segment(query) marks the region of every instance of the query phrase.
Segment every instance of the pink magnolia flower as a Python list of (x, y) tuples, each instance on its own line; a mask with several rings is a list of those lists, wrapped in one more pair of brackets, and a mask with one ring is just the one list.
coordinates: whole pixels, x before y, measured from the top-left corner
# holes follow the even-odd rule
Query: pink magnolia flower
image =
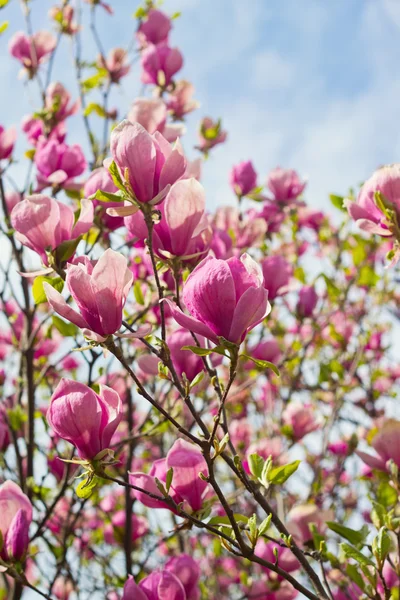
[(271, 192), (274, 198), (278, 202), (285, 203), (296, 199), (301, 195), (306, 186), (306, 182), (301, 181), (296, 171), (289, 169), (283, 169), (279, 167), (271, 171), (267, 180), (267, 185)]
[[(260, 360), (268, 361), (274, 363), (274, 364), (278, 363), (282, 356), (282, 352), (279, 343), (275, 338), (271, 337), (248, 349), (249, 355), (254, 358)], [(254, 368), (254, 364), (253, 362), (253, 367), (250, 368)]]
[(250, 330), (263, 321), (270, 311), (267, 292), (264, 287), (261, 269), (249, 255), (245, 254), (239, 259), (234, 257), (225, 261), (209, 257), (205, 258), (194, 270), (188, 278), (183, 288), (182, 299), (190, 313), (190, 317), (183, 312), (174, 304), (167, 299), (173, 317), (181, 326), (218, 344), (221, 337), (234, 344), (240, 344)]
[(251, 247), (256, 245), (265, 239), (267, 228), (264, 220), (259, 218), (257, 215), (250, 211), (246, 212), (244, 215), (240, 215), (239, 210), (231, 206), (222, 206), (217, 208), (213, 220), (213, 225), (219, 230), (224, 232), (234, 238), (234, 245), (237, 250)]
[(69, 146), (64, 143), (60, 143), (54, 138), (49, 140), (42, 140), (38, 142), (37, 148), (34, 159), (38, 172), (37, 176), (39, 191), (43, 190), (46, 186), (59, 186), (65, 189), (73, 189), (81, 186), (75, 182), (75, 178), (83, 173), (87, 167), (87, 163), (81, 148), (78, 144)]
[(217, 145), (225, 142), (227, 138), (227, 132), (222, 130), (221, 120), (215, 121), (209, 117), (204, 117), (200, 124), (199, 137), (199, 149), (206, 153), (212, 148)]
[[(202, 185), (196, 180), (192, 178), (179, 181), (172, 185), (164, 201), (160, 206), (161, 220), (154, 226), (153, 243), (154, 251), (162, 258), (180, 257), (181, 261), (199, 257), (208, 251), (212, 233), (205, 215), (205, 194)], [(142, 213), (138, 212), (133, 215), (125, 218), (125, 224), (131, 235), (142, 241), (149, 235)]]
[(400, 422), (393, 419), (388, 419), (379, 429), (373, 438), (371, 444), (377, 455), (374, 456), (362, 451), (356, 450), (356, 454), (363, 460), (363, 462), (373, 469), (383, 471), (387, 471), (387, 461), (392, 460), (400, 468), (400, 447), (398, 442), (400, 433)]
[(172, 82), (173, 76), (183, 67), (183, 58), (181, 52), (176, 48), (169, 47), (167, 43), (161, 43), (157, 45), (150, 45), (142, 52), (141, 63), (142, 68), (141, 81), (146, 84), (153, 84), (165, 88)]
[(86, 257), (82, 257), (77, 264), (67, 264), (66, 284), (79, 309), (79, 313), (70, 307), (58, 291), (47, 283), (44, 283), (44, 289), (50, 306), (59, 314), (82, 329), (85, 336), (99, 342), (105, 341), (108, 336), (117, 332), (121, 326), (123, 307), (132, 284), (133, 276), (128, 267), (126, 257), (108, 248), (98, 261), (91, 261)]
[(20, 31), (15, 33), (9, 42), (9, 51), (12, 56), (19, 60), (31, 78), (39, 66), (55, 48), (57, 43), (56, 39), (50, 32), (44, 31), (37, 32), (31, 36), (26, 35), (25, 33)]
[(64, 142), (66, 135), (66, 126), (64, 122), (58, 123), (51, 131), (46, 139), (44, 121), (27, 114), (21, 121), (21, 129), (27, 136), (29, 142), (36, 147), (39, 141), (43, 142), (47, 139), (55, 139), (59, 143)]
[(0, 487), (0, 530), (4, 541), (3, 548), (1, 552), (1, 558), (6, 561), (16, 560), (18, 561), (22, 560), (26, 553), (29, 542), (29, 529), (32, 519), (32, 506), (30, 501), (26, 495), (22, 492), (18, 485), (11, 481), (5, 481)]
[(63, 121), (70, 116), (74, 115), (79, 109), (80, 105), (80, 101), (78, 100), (71, 104), (71, 96), (67, 89), (59, 82), (50, 83), (46, 90), (45, 101), (45, 108), (53, 113), (53, 117), (59, 122)]
[(197, 561), (187, 554), (181, 554), (181, 555), (173, 557), (165, 564), (165, 569), (176, 576), (181, 582), (185, 590), (187, 600), (200, 600), (200, 591), (198, 586), (198, 582), (200, 577), (200, 569)]
[(264, 278), (264, 286), (269, 291), (269, 300), (274, 300), (279, 295), (283, 294), (286, 290), (292, 275), (292, 267), (283, 257), (279, 255), (270, 256), (262, 260), (261, 265)]
[(3, 126), (0, 126), (0, 160), (4, 160), (9, 159), (13, 151), (15, 142), (17, 137), (17, 133), (16, 128), (12, 127), (7, 130), (5, 130)]
[(184, 587), (178, 577), (168, 570), (165, 569), (161, 571), (156, 571), (140, 581), (139, 588), (146, 594), (147, 600), (163, 600), (163, 598), (168, 598), (168, 600), (188, 600)]
[(8, 212), (10, 214), (15, 206), (22, 200), (22, 195), (18, 192), (14, 190), (12, 190), (5, 193), (5, 199)]
[(50, 8), (49, 13), (49, 17), (55, 21), (58, 25), (60, 31), (65, 34), (70, 35), (74, 35), (80, 28), (74, 20), (74, 14), (75, 12), (73, 7), (69, 5), (64, 6), (54, 6)]
[(257, 185), (257, 174), (253, 166), (251, 161), (243, 161), (232, 168), (230, 176), (230, 183), (234, 193), (241, 197), (241, 196), (245, 196), (251, 192)]
[(400, 164), (395, 164), (382, 167), (375, 172), (363, 185), (355, 202), (348, 200), (344, 201), (349, 213), (360, 228), (370, 233), (386, 237), (392, 236), (393, 232), (382, 209), (376, 204), (375, 197), (375, 192), (381, 192), (385, 200), (389, 202), (399, 214), (400, 212)]
[[(126, 515), (125, 510), (119, 510), (113, 514), (110, 525), (107, 525), (104, 529), (104, 536), (106, 543), (113, 544), (115, 543), (120, 544), (123, 542), (126, 522)], [(135, 542), (148, 533), (148, 522), (143, 516), (132, 513), (131, 518), (132, 523), (131, 528), (132, 542)]]
[(315, 524), (319, 532), (322, 533), (326, 530), (326, 522), (334, 519), (334, 513), (330, 510), (322, 510), (314, 504), (301, 504), (291, 509), (287, 516), (288, 524), (288, 529), (293, 536), (302, 542), (306, 542), (312, 539), (312, 534), (310, 528), (310, 524)]
[(149, 600), (145, 592), (139, 587), (134, 580), (134, 578), (130, 575), (124, 586), (123, 591), (122, 600)]
[(90, 200), (82, 200), (80, 214), (78, 220), (74, 223), (75, 217), (73, 209), (59, 201), (41, 194), (24, 197), (26, 198), (16, 204), (11, 213), (11, 223), (16, 232), (17, 239), (23, 244), (39, 254), (44, 264), (48, 266), (47, 252), (56, 250), (62, 243), (78, 238), (89, 230), (93, 222), (93, 206)]
[(130, 474), (130, 483), (135, 486), (146, 491), (133, 490), (135, 497), (143, 504), (151, 508), (170, 508), (167, 504), (162, 501), (149, 497), (145, 492), (160, 496), (155, 480), (156, 478), (165, 483), (168, 470), (172, 467), (173, 471), (172, 484), (170, 490), (170, 495), (177, 504), (186, 501), (194, 512), (201, 509), (205, 493), (208, 487), (207, 482), (199, 478), (199, 474), (208, 475), (208, 466), (199, 448), (179, 438), (173, 445), (165, 458), (154, 461), (149, 474), (137, 472)]
[(58, 436), (74, 445), (77, 449), (80, 458), (90, 460), (94, 459), (101, 451), (109, 448), (111, 439), (123, 416), (121, 403), (118, 393), (109, 387), (100, 385), (98, 394), (84, 384), (62, 378), (52, 396), (47, 414), (47, 420), (50, 426)]
[[(89, 198), (99, 190), (115, 194), (118, 190), (113, 181), (108, 171), (103, 166), (93, 171), (86, 182), (83, 189), (83, 194), (85, 198)], [(98, 200), (92, 200), (93, 206), (97, 209), (101, 223), (108, 229), (114, 231), (123, 225), (124, 221), (122, 217), (114, 217), (107, 214), (106, 208), (118, 207), (122, 204), (119, 202), (107, 202), (106, 204)]]
[(103, 0), (85, 0), (85, 2), (93, 6), (100, 6), (107, 12), (111, 15), (113, 14), (113, 9), (111, 5), (102, 1)]
[(52, 590), (53, 593), (58, 600), (69, 600), (70, 596), (74, 591), (74, 586), (72, 582), (64, 577), (57, 577), (54, 583)]
[(298, 315), (302, 318), (307, 317), (311, 317), (318, 302), (318, 296), (315, 290), (314, 286), (303, 286), (299, 292), (299, 296), (298, 301), (296, 308)]
[(112, 131), (111, 138), (111, 153), (123, 180), (125, 179), (125, 171), (128, 170), (128, 180), (138, 202), (146, 203), (150, 202), (154, 203), (161, 202), (168, 192), (171, 185), (181, 178), (185, 171), (186, 163), (179, 140), (172, 147), (158, 131), (151, 136), (139, 123), (131, 123), (125, 120)]
[[(192, 381), (197, 374), (204, 370), (204, 364), (200, 356), (186, 350), (182, 350), (183, 347), (193, 345), (193, 338), (190, 332), (182, 328), (176, 330), (168, 336), (168, 345), (170, 352), (172, 362), (177, 373), (181, 378), (184, 372), (188, 380)], [(203, 346), (205, 345), (204, 338), (198, 338), (199, 343)]]
[(282, 415), (283, 424), (289, 427), (294, 440), (297, 441), (301, 439), (306, 435), (311, 432), (319, 429), (320, 425), (319, 421), (314, 416), (311, 405), (303, 405), (299, 403), (290, 402), (283, 412)]
[(150, 9), (145, 17), (141, 22), (137, 34), (137, 38), (142, 45), (149, 44), (154, 44), (154, 45), (167, 42), (169, 33), (172, 27), (170, 18), (166, 14), (159, 10), (155, 9)]
[[(255, 549), (256, 556), (273, 563), (277, 560), (279, 567), (290, 573), (299, 569), (300, 567), (300, 563), (289, 548), (285, 548), (274, 542), (267, 542), (261, 537), (257, 542)], [(262, 567), (265, 570), (269, 572), (268, 568)], [(276, 558), (275, 554), (277, 554), (277, 558)]]
[(194, 86), (189, 81), (181, 80), (176, 83), (174, 88), (170, 93), (167, 102), (167, 109), (171, 112), (174, 119), (181, 119), (186, 115), (198, 108), (199, 104), (196, 100), (192, 99), (194, 92)]
[(102, 68), (106, 69), (109, 75), (110, 79), (113, 83), (119, 83), (120, 80), (128, 74), (130, 70), (130, 66), (128, 60), (127, 52), (122, 48), (113, 48), (109, 53), (107, 59), (101, 55), (98, 58), (98, 65)]
[(181, 124), (166, 124), (167, 112), (167, 108), (165, 102), (160, 98), (137, 98), (133, 103), (128, 115), (128, 120), (132, 123), (140, 123), (151, 135), (157, 131), (160, 132), (167, 141), (172, 142), (185, 133), (185, 127)]
[(298, 597), (298, 593), (296, 589), (292, 587), (290, 583), (286, 581), (283, 581), (279, 584), (273, 580), (266, 579), (268, 580), (263, 580), (255, 581), (247, 592), (246, 598), (249, 600), (294, 600)]

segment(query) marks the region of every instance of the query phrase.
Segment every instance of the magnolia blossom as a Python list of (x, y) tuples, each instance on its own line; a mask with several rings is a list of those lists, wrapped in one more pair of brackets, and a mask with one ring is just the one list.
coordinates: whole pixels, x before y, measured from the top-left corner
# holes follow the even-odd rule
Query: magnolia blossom
[(137, 34), (137, 38), (142, 45), (150, 44), (154, 44), (154, 45), (167, 42), (169, 33), (172, 27), (170, 18), (162, 11), (155, 9), (150, 9), (145, 17), (141, 22)]
[(400, 447), (398, 443), (400, 432), (400, 422), (393, 419), (388, 419), (379, 429), (372, 439), (371, 444), (377, 455), (373, 455), (356, 449), (356, 453), (363, 461), (363, 462), (373, 469), (381, 471), (387, 471), (387, 464), (391, 459), (400, 469)]
[(269, 291), (269, 300), (274, 300), (279, 295), (283, 294), (286, 290), (292, 275), (292, 267), (282, 256), (277, 255), (275, 256), (270, 256), (262, 260), (261, 265), (264, 278), (264, 286)]
[(80, 188), (80, 184), (77, 185), (75, 178), (83, 173), (88, 166), (80, 145), (76, 144), (69, 146), (64, 143), (60, 143), (54, 138), (49, 140), (42, 140), (38, 142), (37, 148), (34, 159), (35, 164), (38, 170), (37, 178), (39, 191), (43, 190), (46, 186), (59, 186), (68, 189)]
[(111, 135), (111, 151), (112, 157), (119, 170), (122, 180), (124, 180), (127, 172), (128, 181), (137, 201), (143, 203), (150, 202), (154, 203), (161, 202), (168, 192), (171, 185), (181, 178), (185, 171), (186, 163), (179, 140), (172, 147), (160, 133), (156, 132), (152, 136), (138, 123), (131, 123), (125, 120), (114, 129)]
[(65, 34), (69, 35), (73, 35), (78, 32), (80, 28), (74, 20), (73, 21), (75, 12), (73, 7), (70, 4), (65, 6), (55, 6), (50, 8), (49, 13), (49, 17), (55, 21), (58, 25), (60, 31)]
[(29, 544), (29, 529), (32, 519), (32, 506), (30, 500), (21, 490), (18, 485), (11, 481), (5, 481), (0, 487), (0, 529), (3, 541), (3, 546), (0, 555), (4, 561), (23, 560)]
[(295, 170), (289, 169), (283, 169), (278, 167), (270, 172), (267, 181), (267, 186), (272, 193), (274, 199), (278, 202), (285, 203), (297, 199), (302, 193), (306, 186), (306, 182), (302, 182)]
[(141, 61), (142, 70), (141, 81), (146, 84), (153, 84), (162, 87), (168, 86), (172, 82), (173, 76), (183, 67), (183, 58), (181, 52), (176, 48), (169, 47), (167, 43), (162, 43), (155, 45), (150, 45), (142, 52)]
[(45, 133), (45, 126), (42, 119), (36, 118), (31, 115), (26, 115), (21, 122), (21, 130), (25, 133), (30, 144), (36, 147), (40, 141), (43, 143), (47, 139), (54, 139), (59, 143), (64, 142), (67, 132), (65, 123), (62, 121), (58, 123), (55, 127), (54, 126), (46, 139)]
[(221, 338), (238, 345), (243, 341), (247, 333), (263, 320), (269, 313), (271, 308), (268, 301), (268, 294), (263, 285), (263, 276), (260, 268), (254, 260), (245, 253), (240, 259), (234, 257), (225, 261), (209, 257), (205, 258), (194, 270), (188, 278), (183, 288), (182, 299), (191, 316), (187, 316), (174, 304), (167, 299), (173, 317), (180, 325), (218, 344)]
[[(83, 188), (83, 194), (85, 198), (89, 198), (94, 195), (99, 190), (115, 194), (118, 190), (113, 181), (108, 171), (104, 167), (100, 167), (91, 173)], [(120, 202), (107, 202), (105, 205), (103, 202), (93, 199), (93, 206), (97, 209), (95, 214), (99, 213), (100, 221), (107, 229), (114, 231), (124, 224), (123, 218), (119, 217), (114, 217), (107, 214), (106, 207), (109, 208), (113, 207), (117, 208), (120, 206)]]
[(58, 123), (73, 115), (79, 110), (80, 105), (80, 101), (78, 100), (71, 104), (71, 96), (67, 89), (60, 83), (56, 82), (57, 83), (52, 83), (47, 87), (45, 97), (45, 108), (53, 114), (53, 117)]
[(189, 600), (186, 595), (184, 587), (177, 576), (167, 570), (163, 570), (154, 572), (140, 581), (139, 586), (135, 583), (134, 579), (130, 576), (125, 584), (123, 593), (122, 600), (164, 600)]
[(67, 264), (66, 284), (79, 309), (79, 313), (70, 307), (60, 293), (53, 288), (49, 283), (44, 282), (44, 288), (49, 304), (56, 312), (82, 329), (85, 336), (98, 342), (103, 342), (108, 336), (117, 333), (122, 323), (122, 311), (129, 291), (132, 285), (133, 276), (128, 267), (126, 257), (108, 248), (98, 261), (90, 261), (87, 257), (83, 257), (74, 264)]
[(222, 130), (222, 125), (220, 120), (216, 121), (209, 117), (204, 117), (200, 124), (199, 135), (199, 149), (206, 153), (212, 148), (217, 145), (225, 142), (227, 138), (227, 132)]
[(389, 237), (393, 235), (393, 231), (389, 222), (381, 206), (377, 204), (375, 197), (375, 192), (380, 192), (383, 197), (383, 201), (389, 203), (389, 207), (393, 207), (396, 212), (400, 215), (400, 164), (394, 164), (382, 167), (375, 172), (370, 179), (365, 182), (360, 191), (357, 200), (354, 202), (347, 199), (345, 203), (350, 216), (354, 219), (359, 227), (367, 232), (385, 237)]
[(245, 196), (251, 192), (257, 185), (257, 174), (253, 166), (251, 161), (244, 161), (233, 167), (230, 176), (230, 183), (233, 190), (238, 196)]
[(62, 202), (41, 194), (24, 197), (26, 198), (16, 204), (11, 213), (11, 223), (16, 232), (17, 239), (23, 244), (39, 254), (44, 264), (48, 267), (48, 252), (53, 252), (63, 243), (75, 239), (88, 232), (93, 222), (93, 206), (90, 200), (82, 200), (80, 213), (76, 223), (73, 209)]
[[(183, 260), (195, 257), (199, 258), (208, 251), (212, 233), (205, 215), (205, 193), (201, 184), (193, 178), (176, 182), (170, 189), (164, 201), (160, 206), (161, 220), (154, 226), (153, 241), (153, 250), (162, 258), (179, 257)], [(142, 213), (137, 213), (124, 219), (125, 224), (131, 234), (142, 241), (149, 235)]]
[(122, 405), (118, 393), (106, 386), (100, 385), (98, 394), (84, 384), (62, 378), (52, 396), (47, 415), (47, 420), (52, 429), (58, 436), (74, 445), (77, 449), (80, 458), (90, 460), (94, 459), (101, 451), (109, 448), (112, 437), (122, 418)]
[(15, 33), (9, 42), (9, 50), (11, 55), (21, 62), (21, 63), (31, 78), (34, 74), (39, 66), (55, 48), (57, 43), (56, 39), (50, 32), (44, 31), (39, 31), (30, 36), (20, 31)]
[(186, 115), (198, 108), (199, 104), (196, 100), (192, 99), (194, 92), (194, 88), (193, 84), (185, 80), (181, 80), (176, 83), (174, 88), (169, 95), (167, 102), (167, 107), (175, 119), (181, 119)]
[(120, 80), (130, 72), (130, 66), (128, 60), (127, 52), (122, 48), (113, 48), (109, 53), (107, 58), (102, 55), (100, 55), (97, 62), (100, 67), (106, 69), (109, 75), (110, 79), (113, 83), (119, 83)]
[(172, 142), (185, 133), (185, 128), (183, 124), (166, 124), (167, 114), (167, 107), (164, 101), (160, 98), (144, 98), (136, 98), (128, 114), (128, 120), (132, 123), (140, 123), (151, 135), (157, 131), (160, 132), (167, 141)]
[(8, 128), (10, 129), (5, 130), (3, 126), (0, 126), (0, 160), (4, 160), (10, 158), (13, 151), (15, 142), (17, 137), (17, 132), (14, 127)]
[(143, 504), (151, 508), (171, 508), (164, 501), (152, 498), (145, 493), (147, 492), (160, 497), (160, 492), (156, 486), (155, 477), (165, 483), (168, 470), (173, 468), (173, 478), (169, 494), (176, 504), (186, 501), (193, 511), (201, 510), (205, 493), (208, 487), (208, 483), (199, 477), (200, 472), (208, 476), (208, 466), (199, 448), (179, 438), (173, 445), (165, 458), (154, 461), (149, 474), (135, 472), (130, 474), (130, 484), (145, 491), (134, 490), (135, 497)]
[(315, 290), (314, 286), (303, 286), (299, 292), (299, 297), (298, 302), (296, 308), (298, 315), (303, 318), (306, 317), (311, 317), (313, 313), (318, 302), (318, 296)]
[(326, 522), (331, 520), (335, 517), (333, 511), (329, 510), (322, 510), (313, 504), (302, 504), (294, 507), (287, 515), (288, 523), (288, 529), (293, 536), (298, 540), (302, 542), (306, 542), (312, 539), (312, 535), (310, 527), (313, 523), (321, 534), (326, 530)]
[(290, 402), (283, 412), (282, 417), (283, 423), (290, 428), (290, 433), (293, 437), (293, 439), (297, 441), (301, 439), (310, 432), (317, 430), (320, 426), (319, 422), (315, 417), (311, 405), (303, 405), (299, 403)]

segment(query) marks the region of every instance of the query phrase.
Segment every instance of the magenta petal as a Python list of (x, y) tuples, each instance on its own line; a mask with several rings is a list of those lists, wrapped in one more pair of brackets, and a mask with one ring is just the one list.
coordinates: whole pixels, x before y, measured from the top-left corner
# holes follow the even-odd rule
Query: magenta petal
[(386, 463), (382, 458), (374, 456), (364, 452), (356, 450), (356, 454), (360, 457), (363, 462), (373, 469), (379, 470), (382, 471), (386, 471)]
[(206, 325), (198, 320), (184, 313), (171, 301), (165, 298), (162, 302), (166, 302), (168, 305), (173, 317), (177, 323), (189, 331), (202, 336), (212, 341), (216, 344), (218, 344), (218, 338), (214, 332)]
[(48, 283), (44, 281), (43, 286), (48, 302), (53, 309), (53, 310), (66, 319), (77, 326), (82, 329), (89, 327), (87, 323), (80, 314), (70, 307), (60, 293), (56, 290)]
[(257, 288), (252, 287), (247, 289), (241, 297), (236, 307), (228, 339), (233, 342), (238, 343), (242, 342), (246, 333), (262, 321), (271, 311), (271, 307), (268, 301), (268, 291), (262, 287)]
[(88, 232), (93, 224), (94, 214), (94, 210), (93, 201), (86, 199), (81, 199), (81, 209), (79, 217), (72, 231), (72, 239), (76, 238)]

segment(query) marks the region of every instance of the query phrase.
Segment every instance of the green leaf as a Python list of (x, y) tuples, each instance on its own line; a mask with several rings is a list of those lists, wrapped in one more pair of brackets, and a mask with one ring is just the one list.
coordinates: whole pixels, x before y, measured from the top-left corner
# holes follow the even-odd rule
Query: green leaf
[(286, 465), (270, 469), (268, 476), (268, 481), (273, 484), (276, 485), (285, 483), (293, 473), (297, 470), (299, 465), (301, 461), (299, 460), (293, 462)]
[(354, 564), (348, 563), (346, 567), (346, 571), (352, 581), (363, 591), (364, 591), (365, 587), (365, 583), (358, 569)]
[[(217, 525), (223, 525), (230, 526), (230, 521), (228, 517), (226, 516), (215, 516), (210, 519), (207, 524), (210, 525), (216, 526)], [(234, 517), (236, 522), (238, 523), (240, 522), (247, 523), (249, 519), (245, 516), (241, 514), (235, 512)]]
[(165, 487), (166, 485), (166, 491), (169, 492), (172, 483), (173, 477), (173, 469), (172, 467), (167, 471), (166, 476), (166, 482)]
[(60, 333), (65, 337), (72, 337), (76, 336), (78, 332), (78, 328), (72, 323), (68, 323), (56, 315), (53, 315), (52, 320), (53, 324)]
[(143, 7), (139, 7), (133, 14), (133, 18), (138, 19), (142, 19), (146, 17), (147, 13), (146, 11)]
[(135, 296), (136, 301), (139, 305), (144, 306), (145, 302), (141, 287), (141, 284), (139, 280), (136, 280), (134, 285), (133, 288), (134, 298)]
[(98, 72), (85, 80), (81, 82), (82, 89), (85, 94), (89, 91), (98, 87), (102, 84), (104, 80), (107, 75), (107, 69), (98, 69)]
[(182, 13), (180, 11), (176, 11), (178, 12), (173, 13), (170, 18), (172, 20), (174, 20), (180, 17)]
[(98, 483), (98, 479), (95, 475), (94, 477), (85, 479), (79, 483), (76, 489), (77, 496), (81, 499), (89, 499), (92, 494)]
[(344, 199), (344, 197), (332, 194), (331, 193), (329, 197), (333, 206), (339, 209), (339, 210), (346, 211), (346, 209), (343, 205)]
[(60, 277), (56, 277), (52, 278), (44, 276), (39, 276), (34, 279), (32, 287), (33, 298), (36, 305), (47, 302), (47, 298), (43, 287), (43, 283), (46, 282), (50, 284), (56, 290), (61, 293), (64, 285), (64, 280)]
[(340, 290), (330, 278), (324, 274), (321, 275), (325, 281), (327, 288), (328, 295), (331, 300), (333, 300), (337, 299), (340, 294)]
[(5, 21), (1, 24), (0, 25), (0, 35), (5, 32), (8, 28), (9, 24), (9, 21)]
[(108, 168), (108, 170), (113, 181), (117, 188), (118, 188), (123, 191), (125, 191), (125, 187), (122, 179), (115, 161), (112, 161)]
[(351, 558), (353, 559), (362, 566), (366, 567), (369, 566), (375, 568), (375, 564), (371, 559), (367, 557), (358, 550), (352, 546), (346, 543), (339, 544), (341, 549), (344, 553), (347, 558)]
[(390, 551), (392, 545), (390, 537), (385, 527), (381, 527), (377, 536), (373, 539), (372, 544), (372, 550), (374, 555), (382, 565), (386, 558)]
[(382, 481), (379, 485), (376, 493), (378, 502), (382, 505), (387, 508), (392, 507), (397, 503), (398, 496), (396, 490), (387, 482)]
[(0, 9), (4, 8), (5, 7), (6, 7), (9, 2), (9, 0), (0, 0)]
[(69, 260), (74, 254), (81, 240), (81, 237), (66, 241), (61, 243), (57, 248), (55, 252), (56, 261), (60, 264)]
[(271, 369), (279, 378), (280, 374), (278, 369), (272, 362), (256, 359), (252, 357), (245, 354), (241, 354), (240, 357), (241, 358), (248, 360), (250, 360), (254, 363), (259, 367), (263, 369)]
[(370, 287), (374, 287), (381, 277), (377, 274), (371, 266), (365, 264), (359, 271), (358, 285), (363, 286)]
[(94, 199), (98, 200), (102, 202), (122, 202), (124, 199), (121, 195), (107, 192), (101, 190), (97, 190), (95, 194), (91, 195), (89, 199), (93, 200)]
[(94, 112), (99, 116), (104, 118), (108, 115), (107, 114), (103, 107), (97, 103), (91, 102), (86, 107), (83, 113), (85, 115), (83, 116), (88, 116)]
[(196, 346), (185, 346), (180, 349), (184, 350), (188, 350), (199, 356), (207, 356), (211, 354), (212, 354), (213, 350)]
[(326, 524), (330, 529), (342, 537), (346, 539), (355, 545), (363, 544), (368, 534), (368, 527), (365, 526), (358, 531), (344, 526), (334, 522), (328, 521)]
[(250, 455), (248, 459), (249, 467), (250, 471), (254, 477), (259, 478), (261, 477), (263, 471), (264, 463), (265, 462), (263, 458), (255, 453)]
[(272, 514), (269, 514), (267, 518), (263, 520), (258, 529), (259, 535), (260, 536), (261, 536), (269, 529), (271, 522), (272, 518)]

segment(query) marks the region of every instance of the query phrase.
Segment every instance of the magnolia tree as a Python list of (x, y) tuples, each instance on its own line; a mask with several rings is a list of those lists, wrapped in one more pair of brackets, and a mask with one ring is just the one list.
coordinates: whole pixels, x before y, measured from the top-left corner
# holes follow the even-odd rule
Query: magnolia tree
[[(3, 314), (0, 338), (1, 378), (0, 435), (0, 598), (17, 600), (21, 598), (129, 600), (360, 600), (398, 600), (400, 587), (400, 514), (399, 507), (400, 427), (394, 403), (400, 367), (392, 345), (399, 301), (394, 272), (400, 246), (400, 165), (381, 167), (357, 192), (330, 197), (337, 213), (333, 220), (302, 200), (306, 184), (294, 170), (277, 168), (268, 174), (257, 174), (250, 160), (231, 165), (232, 204), (207, 212), (201, 177), (202, 163), (227, 137), (220, 120), (205, 116), (200, 122), (195, 161), (187, 160), (183, 146), (186, 115), (198, 108), (192, 83), (179, 78), (184, 56), (173, 45), (173, 18), (148, 0), (138, 10), (129, 48), (104, 49), (95, 18), (113, 19), (112, 5), (96, 0), (73, 6), (68, 0), (50, 10), (48, 30), (32, 30), (30, 2), (22, 0), (26, 29), (10, 37), (9, 50), (16, 72), (21, 64), (26, 85), (39, 90), (40, 102), (34, 113), (23, 118), (18, 132), (4, 123), (0, 131), (0, 190), (2, 209), (1, 301)], [(109, 107), (109, 99), (134, 64), (145, 90), (121, 115)], [(66, 89), (53, 72), (54, 55), (64, 49), (64, 38), (70, 38), (79, 93)], [(68, 142), (69, 116), (81, 117), (86, 151)], [(90, 64), (82, 59), (82, 45), (92, 36), (99, 55)], [(28, 151), (18, 158), (13, 151), (17, 135), (27, 141)], [(26, 175), (13, 177), (16, 162)], [(85, 32), (81, 18), (91, 23)]]

